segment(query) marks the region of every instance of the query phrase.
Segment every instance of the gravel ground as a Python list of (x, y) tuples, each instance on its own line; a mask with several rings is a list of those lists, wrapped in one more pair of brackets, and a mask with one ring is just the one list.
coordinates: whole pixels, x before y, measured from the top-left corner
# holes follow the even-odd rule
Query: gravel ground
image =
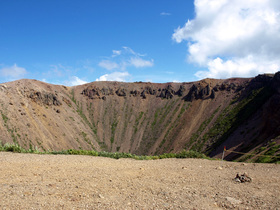
[[(280, 209), (280, 165), (272, 164), (255, 164), (213, 161), (201, 159), (169, 159), (144, 161), (129, 159), (121, 159), (117, 160), (108, 158), (84, 156), (19, 154), (12, 153), (0, 152), (0, 209), (222, 209), (227, 208), (250, 209)], [(252, 182), (240, 183), (233, 180), (237, 174), (245, 172), (252, 178)]]

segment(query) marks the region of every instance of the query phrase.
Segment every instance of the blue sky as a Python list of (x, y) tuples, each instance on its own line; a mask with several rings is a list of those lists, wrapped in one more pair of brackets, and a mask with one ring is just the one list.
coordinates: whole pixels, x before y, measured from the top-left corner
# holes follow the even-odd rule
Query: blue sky
[(139, 81), (162, 82), (184, 82), (193, 81), (208, 77), (218, 78), (255, 76), (259, 73), (279, 71), (279, 48), (277, 44), (280, 40), (279, 34), (280, 30), (279, 17), (280, 6), (277, 0), (265, 1), (217, 0), (171, 0), (105, 0), (101, 1), (87, 0), (16, 0), (8, 1), (0, 0), (0, 83), (23, 78), (35, 79), (55, 84), (76, 85), (94, 81), (105, 81), (112, 80), (130, 82)]

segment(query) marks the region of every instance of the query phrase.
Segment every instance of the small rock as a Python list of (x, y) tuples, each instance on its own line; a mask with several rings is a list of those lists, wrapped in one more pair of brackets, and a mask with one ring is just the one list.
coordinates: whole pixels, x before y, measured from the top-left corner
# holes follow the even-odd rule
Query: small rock
[(103, 198), (105, 197), (100, 194), (97, 196), (102, 199), (105, 199)]
[(235, 181), (240, 183), (241, 182), (239, 178), (236, 178), (234, 179)]
[(3, 84), (1, 84), (0, 87), (2, 90), (5, 89), (7, 89), (7, 86)]
[(219, 170), (222, 170), (223, 168), (220, 166), (215, 169)]
[(227, 200), (233, 205), (241, 204), (243, 202), (241, 201), (231, 197), (226, 197)]
[(235, 176), (234, 181), (243, 183), (246, 182), (251, 182), (252, 180), (252, 178), (248, 176), (249, 175), (245, 172), (244, 174), (240, 175), (237, 173), (236, 178)]

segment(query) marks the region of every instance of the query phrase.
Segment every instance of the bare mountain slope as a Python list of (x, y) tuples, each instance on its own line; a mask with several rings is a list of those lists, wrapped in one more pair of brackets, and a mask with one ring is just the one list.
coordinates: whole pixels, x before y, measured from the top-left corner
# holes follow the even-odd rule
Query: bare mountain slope
[[(115, 152), (128, 152), (138, 154), (158, 154), (168, 152), (177, 152), (183, 149), (191, 149), (206, 153), (211, 156), (220, 157), (224, 145), (236, 151), (275, 155), (279, 154), (280, 118), (280, 73), (273, 75), (260, 75), (255, 78), (236, 78), (224, 80), (207, 79), (191, 83), (169, 83), (161, 84), (145, 83), (95, 82), (73, 87), (68, 87), (48, 84), (34, 80), (22, 80), (6, 83), (0, 85), (0, 100), (1, 116), (0, 123), (1, 141), (17, 143), (26, 148), (34, 146), (44, 150), (87, 149), (103, 150)], [(243, 156), (227, 152), (226, 159), (249, 159), (253, 156)], [(271, 157), (268, 162), (278, 160)], [(255, 155), (254, 160), (259, 159)]]

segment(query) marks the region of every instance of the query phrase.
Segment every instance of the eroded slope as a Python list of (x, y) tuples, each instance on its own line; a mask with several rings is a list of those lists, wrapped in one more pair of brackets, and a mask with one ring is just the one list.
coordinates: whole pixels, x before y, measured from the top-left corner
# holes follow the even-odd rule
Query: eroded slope
[[(176, 152), (186, 149), (196, 150), (212, 156), (220, 157), (224, 146), (235, 151), (250, 152), (261, 154), (269, 153), (275, 155), (279, 154), (280, 116), (280, 89), (280, 72), (275, 75), (260, 75), (256, 78), (242, 79), (238, 78), (234, 79), (221, 80), (207, 79), (192, 83), (167, 83), (163, 84), (145, 83), (96, 82), (74, 87), (56, 86), (33, 80), (23, 80), (2, 84), (0, 88), (1, 117), (0, 121), (1, 141), (17, 143), (26, 148), (36, 146), (42, 150), (89, 149), (102, 150), (116, 152), (128, 152), (141, 155), (146, 154), (159, 154), (167, 152)], [(251, 158), (227, 152), (226, 159)]]

